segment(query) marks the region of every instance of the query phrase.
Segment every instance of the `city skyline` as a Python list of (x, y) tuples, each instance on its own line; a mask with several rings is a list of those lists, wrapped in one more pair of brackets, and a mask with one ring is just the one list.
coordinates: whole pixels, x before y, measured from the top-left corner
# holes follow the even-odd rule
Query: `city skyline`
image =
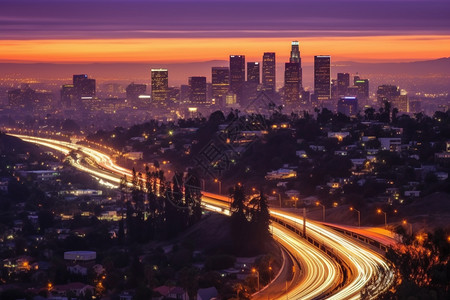
[(357, 1), (351, 0), (337, 3), (329, 0), (315, 1), (228, 1), (107, 1), (100, 0), (88, 2), (70, 1), (3, 1), (0, 16), (4, 29), (0, 35), (0, 62), (189, 62), (222, 59), (232, 53), (245, 53), (248, 61), (259, 61), (262, 52), (276, 52), (280, 62), (287, 60), (289, 56), (284, 40), (299, 40), (304, 63), (313, 63), (313, 56), (325, 52), (333, 56), (335, 61), (350, 60), (370, 62), (426, 60), (449, 56), (450, 50), (450, 23), (446, 13), (450, 7), (449, 1), (410, 1), (406, 0), (388, 1)]

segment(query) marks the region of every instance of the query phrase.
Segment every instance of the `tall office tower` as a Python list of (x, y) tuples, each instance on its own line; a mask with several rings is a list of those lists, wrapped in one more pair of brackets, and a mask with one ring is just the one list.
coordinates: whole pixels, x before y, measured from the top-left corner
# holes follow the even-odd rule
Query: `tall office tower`
[(337, 76), (337, 94), (340, 96), (345, 96), (347, 92), (347, 90), (350, 84), (350, 74), (348, 73), (338, 73)]
[[(369, 80), (367, 79), (360, 79), (358, 75), (358, 79), (355, 79), (354, 82), (354, 86), (357, 87), (357, 93), (356, 95), (360, 101), (361, 100), (364, 104), (365, 103), (368, 101), (369, 97)], [(357, 77), (356, 75), (355, 78)]]
[(189, 97), (190, 103), (197, 105), (204, 105), (208, 104), (207, 101), (207, 92), (206, 81), (206, 77), (198, 76), (196, 77), (189, 77), (190, 95)]
[(260, 82), (260, 66), (259, 62), (248, 62), (247, 65), (247, 82), (252, 83), (259, 84)]
[(276, 86), (276, 66), (275, 53), (271, 52), (265, 52), (263, 56), (262, 71), (262, 78), (263, 90), (269, 92), (275, 92)]
[(347, 97), (342, 97), (338, 100), (337, 107), (337, 112), (344, 114), (348, 116), (356, 116), (358, 112), (358, 100), (356, 97), (346, 96)]
[(331, 96), (330, 79), (330, 56), (321, 55), (314, 57), (314, 90), (315, 98), (319, 101), (325, 101), (330, 100)]
[(409, 113), (410, 111), (410, 106), (408, 96), (405, 94), (401, 94), (399, 95), (394, 97), (391, 102), (392, 108), (397, 108), (399, 112)]
[(34, 90), (29, 87), (27, 83), (26, 85), (22, 85), (20, 89), (16, 89), (8, 91), (8, 102), (12, 109), (33, 110), (37, 102), (38, 93)]
[(73, 83), (76, 94), (77, 92), (77, 97), (81, 98), (82, 97), (94, 97), (96, 93), (96, 83), (95, 79), (90, 79), (86, 74), (83, 74), (79, 75), (73, 75)]
[(168, 87), (168, 69), (151, 69), (151, 98), (152, 103), (158, 106), (167, 106), (168, 92), (169, 88)]
[(299, 42), (297, 41), (293, 41), (291, 44), (290, 61), (288, 62), (293, 63), (301, 63), (300, 53), (299, 48)]
[(140, 84), (130, 83), (126, 88), (126, 98), (128, 102), (132, 105), (137, 107), (144, 103), (145, 96), (147, 87), (148, 86), (144, 84)]
[(302, 69), (301, 58), (299, 48), (299, 42), (297, 41), (292, 41), (291, 44), (290, 63), (298, 63), (299, 65), (299, 75), (300, 87), (301, 91), (303, 89), (302, 80)]
[(230, 55), (230, 91), (236, 94), (238, 104), (242, 99), (242, 93), (243, 87), (245, 80), (245, 55)]
[(180, 103), (187, 103), (189, 102), (189, 98), (191, 93), (191, 89), (189, 85), (181, 85), (180, 88)]
[(212, 67), (212, 97), (214, 100), (215, 104), (218, 104), (223, 105), (225, 102), (225, 97), (229, 90), (230, 83), (229, 82), (229, 68), (227, 67)]
[(62, 85), (61, 92), (60, 90), (61, 103), (63, 107), (68, 108), (76, 104), (77, 98), (77, 94), (76, 92), (73, 84), (64, 84), (66, 85)]
[(286, 105), (290, 105), (297, 104), (299, 100), (301, 88), (300, 83), (300, 70), (299, 63), (285, 63), (284, 91), (284, 101)]
[(385, 101), (392, 102), (395, 97), (400, 96), (400, 91), (398, 87), (393, 85), (380, 85), (382, 86), (378, 86), (377, 93), (377, 99), (378, 105), (383, 106)]
[(180, 92), (181, 94), (180, 88), (176, 87), (169, 87), (168, 93), (168, 97), (169, 103), (174, 104), (179, 104), (180, 102)]

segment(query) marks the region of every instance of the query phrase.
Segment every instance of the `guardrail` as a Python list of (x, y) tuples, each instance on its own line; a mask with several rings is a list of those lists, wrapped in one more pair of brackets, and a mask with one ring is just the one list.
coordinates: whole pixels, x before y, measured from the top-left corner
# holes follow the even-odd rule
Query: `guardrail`
[(333, 226), (329, 224), (324, 224), (324, 225), (344, 234), (351, 237), (355, 238), (360, 241), (372, 246), (385, 252), (389, 251), (388, 250), (388, 246), (382, 243), (371, 238), (357, 233), (350, 230), (345, 229), (338, 227)]

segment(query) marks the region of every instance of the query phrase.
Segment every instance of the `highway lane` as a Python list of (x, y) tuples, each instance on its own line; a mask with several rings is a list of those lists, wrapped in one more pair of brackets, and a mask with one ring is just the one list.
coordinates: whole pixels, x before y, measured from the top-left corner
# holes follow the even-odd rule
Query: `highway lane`
[[(394, 281), (394, 272), (391, 265), (381, 256), (375, 251), (367, 248), (350, 238), (311, 220), (307, 220), (306, 225), (307, 230), (306, 235), (313, 238), (316, 241), (332, 249), (334, 254), (344, 261), (351, 271), (351, 277), (349, 282), (335, 294), (327, 299), (360, 299), (361, 293), (365, 288), (371, 298), (375, 299), (390, 287)], [(294, 213), (271, 209), (271, 214), (290, 222), (295, 227), (302, 228), (304, 220)]]
[[(293, 255), (296, 261), (300, 264), (300, 268), (295, 267), (294, 278), (301, 275), (301, 281), (294, 285), (289, 286), (287, 295), (272, 297), (275, 295), (269, 295), (271, 299), (315, 299), (320, 298), (324, 295), (333, 291), (336, 286), (337, 279), (340, 275), (340, 269), (330, 257), (317, 249), (306, 241), (297, 237), (293, 232), (280, 225), (275, 223), (272, 225), (273, 237), (280, 242)], [(267, 295), (263, 294), (260, 299), (268, 299)], [(283, 286), (281, 283), (280, 287), (282, 290)]]
[[(328, 299), (359, 299), (362, 290), (366, 288), (370, 292), (371, 298), (375, 298), (392, 284), (394, 276), (390, 266), (382, 257), (372, 251), (367, 249), (346, 236), (341, 235), (325, 227), (307, 220), (307, 231), (309, 236), (335, 250), (337, 256), (347, 264), (351, 270), (349, 281), (344, 287), (332, 295)], [(311, 299), (329, 293), (342, 275), (336, 265), (325, 263), (324, 257), (314, 257), (314, 253), (321, 253), (314, 246), (299, 238), (292, 232), (288, 234), (280, 232), (275, 228), (274, 235), (279, 237), (293, 249), (303, 258), (304, 278), (298, 290), (289, 291), (293, 299)], [(67, 154), (70, 150), (77, 150), (94, 159), (98, 165), (116, 174), (125, 174), (131, 178), (131, 171), (114, 164), (109, 156), (96, 150), (66, 142), (34, 137), (15, 135), (23, 140), (43, 145), (57, 150)], [(210, 205), (213, 210), (229, 214), (229, 206), (224, 201), (230, 201), (225, 197), (209, 193), (205, 193), (204, 201), (206, 205)], [(119, 176), (102, 171), (92, 169), (80, 164), (75, 164), (79, 168), (96, 176), (116, 183), (120, 181)], [(302, 225), (303, 220), (294, 214), (271, 209), (272, 215), (292, 222), (297, 225)], [(310, 290), (304, 287), (313, 286), (313, 283), (320, 283), (320, 288), (315, 287)], [(322, 262), (320, 267), (309, 265), (312, 263)], [(309, 249), (308, 254), (299, 249)], [(332, 261), (328, 256), (327, 262)], [(309, 279), (310, 275), (315, 277)]]

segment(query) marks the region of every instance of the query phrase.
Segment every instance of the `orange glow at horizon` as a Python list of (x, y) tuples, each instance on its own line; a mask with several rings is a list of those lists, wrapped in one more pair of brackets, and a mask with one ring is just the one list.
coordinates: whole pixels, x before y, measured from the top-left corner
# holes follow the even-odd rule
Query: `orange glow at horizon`
[(55, 62), (59, 63), (72, 62), (188, 62), (214, 60), (227, 60), (230, 54), (245, 54), (248, 61), (255, 60), (260, 62), (263, 52), (277, 52), (277, 62), (286, 61), (289, 54), (291, 40), (299, 40), (302, 59), (307, 62), (312, 62), (314, 55), (327, 54), (332, 55), (333, 60), (379, 61), (403, 60), (408, 59), (424, 60), (450, 56), (450, 35), (405, 35), (398, 36), (331, 37), (285, 38), (209, 38), (123, 39), (21, 40), (0, 40), (0, 61), (31, 62)]

